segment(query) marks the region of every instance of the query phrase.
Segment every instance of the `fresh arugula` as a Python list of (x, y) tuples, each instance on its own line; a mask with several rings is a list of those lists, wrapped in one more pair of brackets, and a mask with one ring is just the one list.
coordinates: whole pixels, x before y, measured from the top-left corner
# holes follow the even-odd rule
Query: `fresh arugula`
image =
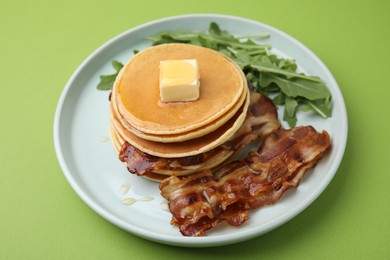
[[(269, 38), (269, 35), (246, 36), (236, 37), (224, 30), (221, 30), (217, 23), (212, 22), (208, 30), (204, 32), (199, 32), (185, 31), (181, 30), (168, 32), (163, 32), (147, 38), (152, 41), (152, 46), (168, 43), (183, 43), (196, 45), (206, 47), (217, 51), (227, 56), (237, 63), (244, 72), (248, 81), (255, 90), (271, 98), (276, 105), (284, 106), (284, 112), (283, 119), (292, 127), (296, 126), (297, 119), (296, 115), (298, 111), (311, 111), (325, 118), (331, 117), (331, 95), (324, 82), (318, 77), (306, 75), (297, 71), (298, 67), (294, 60), (280, 58), (270, 53), (271, 45), (257, 43), (253, 39)], [(117, 72), (115, 74), (102, 76), (97, 89), (111, 89), (116, 76), (123, 65), (114, 60), (113, 66)]]
[(113, 59), (112, 64), (113, 68), (115, 69), (116, 73), (108, 75), (100, 75), (100, 81), (96, 88), (99, 90), (111, 90), (115, 81), (116, 78), (120, 70), (122, 69), (123, 65), (123, 64), (118, 61), (114, 60)]

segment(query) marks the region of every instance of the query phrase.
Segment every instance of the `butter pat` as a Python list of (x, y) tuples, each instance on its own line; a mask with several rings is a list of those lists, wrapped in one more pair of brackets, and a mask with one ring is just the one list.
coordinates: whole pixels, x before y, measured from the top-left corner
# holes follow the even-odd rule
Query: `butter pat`
[(160, 99), (162, 102), (193, 101), (199, 99), (199, 75), (198, 71), (197, 62), (195, 59), (190, 59), (188, 60), (174, 60), (160, 61)]

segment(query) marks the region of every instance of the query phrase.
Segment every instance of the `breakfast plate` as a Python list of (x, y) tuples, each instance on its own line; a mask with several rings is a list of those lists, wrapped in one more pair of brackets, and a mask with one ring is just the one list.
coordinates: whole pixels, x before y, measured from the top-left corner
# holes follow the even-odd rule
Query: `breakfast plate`
[[(83, 201), (97, 213), (112, 223), (137, 236), (164, 244), (192, 247), (206, 247), (230, 244), (246, 240), (263, 234), (281, 225), (297, 215), (312, 203), (328, 185), (337, 171), (343, 156), (347, 139), (347, 115), (343, 97), (335, 79), (327, 68), (315, 54), (302, 44), (290, 36), (274, 28), (256, 21), (225, 15), (202, 14), (171, 17), (143, 24), (119, 35), (107, 42), (88, 57), (73, 74), (67, 83), (60, 98), (55, 115), (54, 130), (54, 143), (59, 163), (68, 182)], [(270, 34), (269, 38), (260, 41), (273, 46), (272, 52), (282, 57), (287, 57), (295, 59), (301, 71), (307, 74), (319, 76), (326, 84), (332, 95), (332, 117), (325, 120), (308, 113), (300, 113), (298, 117), (298, 125), (312, 125), (319, 131), (326, 130), (330, 134), (332, 142), (331, 150), (303, 180), (298, 188), (286, 192), (278, 203), (252, 211), (248, 221), (240, 227), (233, 227), (222, 224), (211, 230), (204, 237), (183, 237), (176, 226), (170, 225), (171, 215), (156, 183), (129, 173), (126, 168), (119, 160), (109, 137), (110, 115), (108, 96), (109, 92), (96, 90), (100, 75), (114, 73), (110, 63), (115, 60), (125, 63), (134, 55), (132, 50), (141, 50), (151, 46), (151, 42), (145, 38), (163, 31), (179, 30), (206, 31), (210, 22), (216, 22), (223, 29), (235, 35), (249, 35)]]

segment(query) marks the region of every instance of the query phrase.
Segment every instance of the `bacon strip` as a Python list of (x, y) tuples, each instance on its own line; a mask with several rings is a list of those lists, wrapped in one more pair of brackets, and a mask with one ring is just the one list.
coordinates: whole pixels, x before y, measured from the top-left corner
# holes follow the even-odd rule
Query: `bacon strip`
[(177, 224), (183, 236), (199, 236), (204, 235), (206, 231), (222, 221), (226, 221), (228, 224), (236, 226), (243, 224), (248, 218), (248, 210), (255, 209), (267, 205), (276, 203), (287, 189), (298, 186), (307, 171), (315, 166), (325, 152), (330, 146), (330, 138), (327, 132), (317, 133), (313, 126), (299, 127), (289, 130), (279, 130), (271, 134), (262, 144), (257, 152), (251, 152), (245, 160), (232, 162), (215, 172), (208, 170), (191, 175), (181, 179), (175, 176), (168, 177), (160, 185), (161, 195), (168, 200), (169, 209), (173, 216), (170, 224)]
[(230, 156), (234, 152), (238, 151), (246, 145), (257, 139), (263, 139), (272, 132), (280, 128), (280, 124), (277, 118), (277, 112), (275, 107), (271, 100), (264, 96), (256, 92), (251, 91), (251, 99), (246, 118), (239, 130), (226, 142), (220, 146), (213, 149), (207, 152), (197, 155), (179, 158), (163, 158), (154, 156), (144, 153), (127, 142), (124, 143), (119, 154), (119, 159), (126, 164), (129, 171), (138, 175), (144, 175), (151, 172), (158, 172), (162, 170), (177, 171), (179, 172), (185, 170), (189, 172), (195, 172), (203, 169), (207, 165), (211, 165), (220, 158)]

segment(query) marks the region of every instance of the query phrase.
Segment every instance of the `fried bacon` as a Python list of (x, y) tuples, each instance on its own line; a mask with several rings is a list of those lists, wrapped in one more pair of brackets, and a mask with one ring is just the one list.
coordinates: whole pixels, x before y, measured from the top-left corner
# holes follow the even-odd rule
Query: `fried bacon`
[(237, 226), (243, 224), (248, 218), (248, 210), (254, 209), (277, 202), (286, 190), (292, 187), (297, 187), (307, 171), (313, 168), (330, 146), (330, 137), (326, 131), (319, 133), (312, 126), (300, 127), (289, 130), (279, 130), (269, 135), (262, 144), (257, 152), (251, 152), (245, 160), (232, 162), (215, 172), (207, 170), (179, 179), (176, 175), (165, 179), (160, 185), (161, 195), (168, 200), (169, 209), (173, 216), (170, 224), (178, 225), (181, 233), (185, 236), (199, 236), (204, 235), (206, 231), (222, 221), (226, 221), (230, 225)]
[(207, 152), (197, 155), (179, 158), (163, 158), (154, 156), (144, 153), (127, 142), (124, 143), (119, 154), (119, 159), (126, 164), (129, 171), (138, 175), (144, 175), (150, 172), (158, 172), (162, 170), (177, 171), (187, 170), (189, 172), (193, 172), (204, 169), (205, 165), (211, 165), (220, 158), (226, 157), (234, 153), (253, 141), (259, 139), (263, 139), (272, 132), (280, 128), (280, 124), (277, 118), (277, 112), (273, 103), (267, 97), (255, 92), (251, 91), (251, 99), (246, 118), (237, 132), (226, 142), (220, 146), (213, 149)]

